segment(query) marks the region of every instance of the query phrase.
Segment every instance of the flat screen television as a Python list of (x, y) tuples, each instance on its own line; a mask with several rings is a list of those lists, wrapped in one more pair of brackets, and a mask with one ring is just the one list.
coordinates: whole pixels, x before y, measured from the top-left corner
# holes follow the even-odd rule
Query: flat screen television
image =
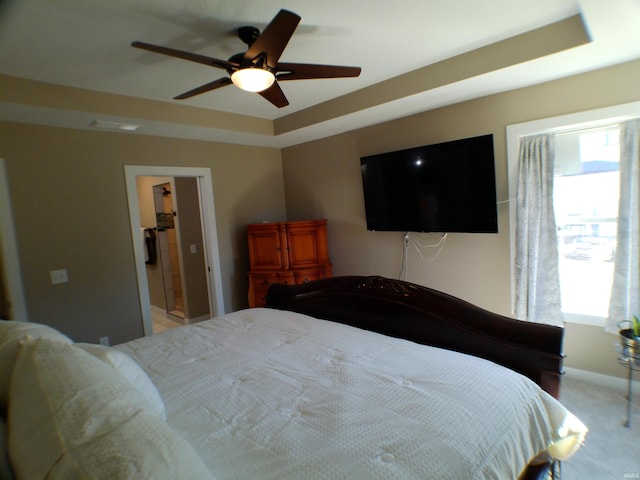
[(486, 135), (362, 157), (361, 166), (367, 227), (369, 231), (498, 233), (493, 134)]

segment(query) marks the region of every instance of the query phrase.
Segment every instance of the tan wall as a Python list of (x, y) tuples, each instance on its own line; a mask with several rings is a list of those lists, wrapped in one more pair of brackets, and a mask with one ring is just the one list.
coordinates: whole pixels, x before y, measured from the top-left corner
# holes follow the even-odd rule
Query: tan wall
[[(177, 204), (177, 217), (180, 239), (180, 257), (182, 261), (182, 281), (185, 287), (183, 293), (185, 312), (185, 318), (192, 319), (210, 316), (206, 267), (200, 210), (200, 201), (198, 191), (197, 178), (189, 178), (179, 177), (174, 179), (176, 191), (175, 197)], [(191, 252), (191, 245), (195, 245), (195, 252)]]
[[(328, 231), (330, 253), (336, 275), (354, 274), (364, 275), (375, 274), (398, 278), (402, 264), (402, 237), (401, 233), (367, 232), (366, 228), (359, 158), (365, 155), (490, 133), (494, 133), (498, 202), (508, 201), (508, 186), (505, 130), (507, 125), (640, 100), (637, 81), (640, 76), (640, 60), (621, 65), (540, 85), (482, 98), (282, 150), (288, 220), (322, 217), (329, 218)], [(499, 234), (449, 234), (441, 254), (434, 261), (435, 248), (423, 248), (424, 259), (412, 247), (409, 252), (408, 280), (453, 294), (494, 311), (505, 314), (510, 314), (510, 257), (508, 202), (499, 205)], [(565, 365), (602, 373), (624, 375), (622, 368), (617, 365), (613, 351), (614, 336), (605, 333), (598, 327), (568, 325), (566, 333), (565, 351), (568, 357)], [(439, 235), (414, 235), (423, 244), (437, 243)]]
[[(4, 274), (0, 273), (0, 319), (8, 320), (10, 315), (10, 311), (6, 289), (5, 284)], [(4, 271), (4, 265), (2, 248), (0, 248), (0, 272), (5, 272)]]
[[(230, 311), (247, 305), (247, 277), (248, 263), (245, 225), (269, 218), (284, 218), (285, 214), (280, 152), (276, 149), (261, 148), (125, 134), (85, 131), (0, 122), (1, 135), (0, 156), (6, 160), (7, 170), (29, 320), (50, 324), (71, 336), (74, 340), (96, 342), (101, 336), (109, 336), (112, 343), (119, 343), (143, 335), (135, 270), (123, 165), (211, 167), (219, 245), (225, 309)], [(68, 269), (69, 284), (50, 285), (49, 270)]]

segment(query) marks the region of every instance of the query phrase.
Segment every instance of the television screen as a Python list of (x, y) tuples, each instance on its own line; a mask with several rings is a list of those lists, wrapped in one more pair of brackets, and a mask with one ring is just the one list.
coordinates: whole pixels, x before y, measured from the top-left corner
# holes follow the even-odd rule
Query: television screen
[(498, 233), (493, 134), (475, 137), (380, 154), (362, 157), (361, 164), (367, 227), (371, 231)]

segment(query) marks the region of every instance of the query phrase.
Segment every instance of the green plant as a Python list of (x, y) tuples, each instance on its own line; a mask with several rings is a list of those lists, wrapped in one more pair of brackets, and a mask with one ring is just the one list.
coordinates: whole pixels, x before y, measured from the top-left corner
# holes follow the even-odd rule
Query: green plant
[(636, 315), (634, 315), (632, 320), (631, 323), (632, 324), (631, 328), (635, 337), (640, 337), (640, 321)]

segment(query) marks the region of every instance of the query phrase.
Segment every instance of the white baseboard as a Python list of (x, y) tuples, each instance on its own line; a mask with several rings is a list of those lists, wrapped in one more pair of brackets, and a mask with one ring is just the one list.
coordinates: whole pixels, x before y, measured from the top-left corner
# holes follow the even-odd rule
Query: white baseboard
[(204, 315), (202, 316), (196, 317), (188, 319), (185, 319), (186, 324), (191, 324), (196, 323), (202, 321), (211, 319), (211, 316), (209, 315)]
[[(617, 377), (569, 367), (565, 367), (565, 377), (580, 380), (596, 384), (604, 387), (625, 390), (628, 388), (628, 382), (627, 378)], [(633, 386), (634, 390), (640, 387), (640, 381), (635, 379), (633, 381)], [(636, 372), (635, 376), (640, 378), (640, 372)]]
[(154, 305), (150, 305), (151, 309), (153, 315), (156, 315), (184, 325), (188, 323), (184, 319), (167, 312), (164, 308), (158, 307)]
[(162, 316), (176, 322), (181, 323), (185, 325), (191, 324), (211, 319), (211, 315), (204, 315), (188, 319), (178, 317), (167, 312), (163, 309), (154, 305), (151, 305), (152, 314), (153, 313), (157, 315)]

